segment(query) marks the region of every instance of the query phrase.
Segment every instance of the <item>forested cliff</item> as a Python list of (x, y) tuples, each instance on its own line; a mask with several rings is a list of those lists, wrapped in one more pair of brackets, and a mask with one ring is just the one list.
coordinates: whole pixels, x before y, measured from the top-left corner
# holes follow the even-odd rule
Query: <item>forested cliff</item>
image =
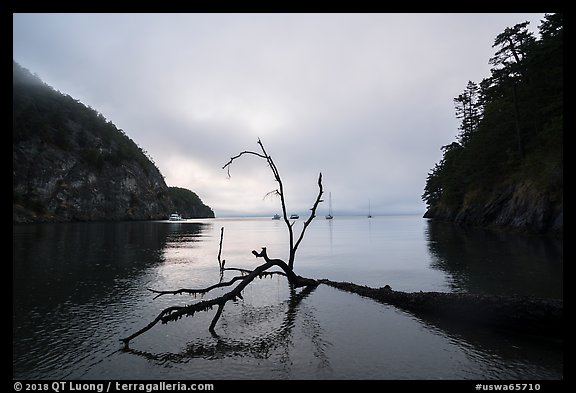
[(211, 208), (205, 205), (196, 193), (188, 189), (177, 187), (169, 187), (169, 193), (174, 206), (175, 212), (179, 213), (184, 218), (210, 218), (214, 217), (214, 213)]
[(161, 172), (135, 142), (102, 115), (78, 101), (53, 89), (18, 64), (13, 62), (13, 223), (48, 221), (165, 219), (175, 207)]
[(423, 217), (457, 222), (466, 225), (510, 228), (539, 233), (561, 233), (563, 228), (563, 14), (548, 14), (539, 27), (539, 38), (527, 30), (528, 22), (520, 23), (499, 34), (494, 41), (495, 55), (488, 61), (492, 65), (491, 76), (477, 83), (469, 81), (463, 93), (454, 99), (456, 114), (461, 123), (456, 141), (443, 147), (443, 159), (428, 173), (423, 198), (429, 208)]

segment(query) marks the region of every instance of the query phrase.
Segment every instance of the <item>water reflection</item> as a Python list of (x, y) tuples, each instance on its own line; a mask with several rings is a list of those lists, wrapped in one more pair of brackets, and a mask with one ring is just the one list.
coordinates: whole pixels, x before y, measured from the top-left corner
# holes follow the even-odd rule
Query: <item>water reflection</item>
[(182, 238), (189, 242), (191, 237), (196, 237), (203, 231), (204, 225), (199, 223), (186, 226), (186, 230), (175, 230), (169, 225), (158, 225), (154, 223), (71, 223), (22, 226), (15, 226), (13, 238), (13, 267), (14, 303), (16, 312), (45, 304), (49, 305), (68, 300), (82, 304), (92, 298), (106, 298), (123, 290), (116, 284), (126, 278), (134, 279), (136, 275), (144, 273), (150, 266), (163, 261), (163, 252), (168, 242), (175, 242)]
[[(65, 378), (76, 370), (72, 367), (65, 367), (84, 359), (90, 361), (97, 351), (105, 352), (109, 346), (116, 344), (117, 327), (125, 322), (127, 309), (138, 302), (146, 282), (154, 281), (155, 277), (150, 275), (154, 268), (164, 261), (163, 252), (174, 230), (168, 225), (149, 223), (83, 223), (20, 225), (13, 227), (13, 361), (14, 377), (35, 378), (48, 375), (54, 378)], [(205, 229), (203, 224), (187, 225), (187, 236), (197, 236)]]
[[(330, 362), (324, 350), (329, 344), (323, 337), (321, 323), (315, 318), (313, 310), (302, 309), (301, 302), (311, 294), (317, 288), (309, 286), (298, 291), (290, 285), (288, 300), (277, 304), (262, 306), (256, 306), (242, 303), (240, 312), (241, 326), (232, 327), (225, 322), (219, 328), (224, 334), (212, 333), (212, 340), (199, 340), (189, 343), (185, 350), (179, 353), (154, 353), (133, 349), (124, 349), (120, 351), (142, 357), (163, 366), (170, 367), (178, 363), (187, 363), (196, 358), (211, 360), (238, 357), (250, 357), (256, 359), (267, 359), (273, 356), (281, 359), (277, 366), (284, 367), (284, 373), (289, 376), (290, 366), (294, 362), (291, 358), (295, 344), (293, 331), (297, 318), (298, 312), (305, 313), (304, 318), (300, 317), (304, 325), (304, 330), (314, 348), (314, 357), (318, 360), (321, 367), (329, 368)], [(277, 322), (278, 317), (284, 315), (280, 325)], [(239, 332), (235, 330), (247, 328), (248, 332)]]
[(486, 368), (485, 375), (498, 376), (504, 374), (511, 379), (524, 379), (529, 373), (541, 379), (556, 379), (561, 377), (563, 365), (563, 340), (542, 338), (530, 336), (523, 336), (503, 330), (498, 330), (485, 326), (476, 326), (472, 324), (450, 321), (445, 318), (421, 315), (413, 318), (419, 321), (431, 331), (435, 331), (443, 335), (473, 358), (475, 362)]
[(515, 294), (542, 297), (563, 298), (563, 257), (562, 240), (554, 238), (501, 232), (482, 229), (461, 227), (453, 224), (428, 220), (426, 234), (429, 250), (432, 256), (432, 267), (450, 274), (450, 284), (453, 291), (495, 294)]
[[(167, 306), (192, 300), (187, 297), (164, 297), (154, 300), (146, 288), (168, 289), (206, 286), (218, 281), (219, 273), (216, 259), (221, 225), (227, 227), (222, 256), (233, 266), (252, 268), (258, 263), (249, 252), (266, 244), (273, 255), (281, 255), (285, 250), (285, 227), (271, 220), (233, 219), (218, 221), (170, 223), (166, 222), (65, 224), (13, 226), (13, 378), (87, 379), (256, 378), (516, 378), (561, 378), (563, 351), (479, 331), (461, 331), (431, 320), (418, 320), (381, 304), (322, 286), (314, 290), (290, 290), (284, 278), (257, 280), (245, 289), (244, 300), (227, 306), (217, 326), (218, 336), (210, 336), (207, 329), (213, 314), (204, 313), (153, 329), (137, 340), (131, 352), (120, 351), (119, 338), (142, 327)], [(429, 246), (423, 240), (422, 222), (408, 218), (380, 219), (338, 219), (312, 226), (300, 254), (302, 275), (317, 277), (338, 275), (338, 264), (348, 267), (341, 275), (348, 280), (360, 283), (362, 277), (372, 278), (375, 283), (396, 282), (392, 268), (408, 272), (407, 277), (413, 277), (423, 270), (425, 274), (412, 287), (422, 289), (422, 284), (447, 273), (452, 277), (455, 290), (465, 290), (476, 285), (494, 285), (480, 280), (466, 268), (457, 270), (462, 255), (481, 252), (483, 246), (456, 233), (438, 232), (438, 228), (428, 225), (426, 235)], [(427, 246), (434, 257), (434, 270), (430, 270)], [(383, 249), (390, 258), (384, 263), (373, 255), (383, 255)], [(515, 253), (499, 245), (498, 254)], [(473, 272), (484, 271), (472, 260)], [(323, 275), (310, 274), (311, 266)], [(373, 235), (373, 248), (366, 244)], [(386, 281), (374, 274), (380, 270)]]
[(327, 220), (328, 225), (329, 229), (329, 244), (330, 254), (334, 253), (333, 252), (334, 242), (333, 238), (334, 236), (333, 219), (329, 219), (331, 220)]

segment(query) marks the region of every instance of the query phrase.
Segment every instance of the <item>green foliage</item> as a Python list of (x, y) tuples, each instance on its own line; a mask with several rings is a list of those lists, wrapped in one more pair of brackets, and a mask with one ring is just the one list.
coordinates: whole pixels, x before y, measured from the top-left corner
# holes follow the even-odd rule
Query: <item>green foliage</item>
[[(129, 217), (144, 218), (159, 217), (170, 212), (174, 205), (184, 217), (214, 217), (213, 211), (201, 201), (197, 195), (188, 190), (174, 187), (169, 191), (165, 184), (162, 175), (149, 155), (122, 131), (95, 110), (43, 83), (41, 79), (13, 61), (13, 190), (14, 222), (20, 221), (22, 216), (43, 216), (37, 219), (75, 219), (87, 217), (114, 219)], [(137, 185), (128, 192), (117, 186), (116, 179), (124, 173), (136, 179)], [(97, 200), (106, 200), (99, 206), (93, 197), (97, 192)], [(78, 184), (93, 184), (88, 188)], [(177, 203), (171, 203), (171, 196)], [(112, 207), (111, 200), (116, 207)]]
[(204, 204), (197, 194), (188, 189), (177, 187), (169, 187), (169, 193), (175, 208), (178, 213), (187, 218), (209, 218), (214, 217), (214, 213), (209, 207)]
[(536, 39), (527, 29), (528, 22), (518, 24), (498, 35), (493, 45), (496, 49), (495, 56), (489, 60), (493, 67), (490, 77), (484, 79), (479, 85), (469, 82), (464, 92), (454, 99), (457, 117), (462, 120), (458, 141), (441, 148), (444, 152), (443, 159), (429, 172), (422, 197), (429, 207), (440, 203), (457, 207), (464, 203), (465, 193), (488, 189), (498, 182), (511, 181), (516, 182), (529, 180), (544, 188), (562, 192), (563, 98), (563, 19), (561, 14), (546, 15), (540, 26), (540, 39)]
[(461, 144), (465, 146), (473, 132), (477, 129), (482, 118), (482, 112), (483, 98), (481, 94), (480, 87), (476, 83), (469, 81), (464, 92), (454, 99), (456, 113), (456, 117), (462, 121), (459, 128), (460, 132), (458, 139)]
[(13, 144), (29, 141), (36, 141), (55, 146), (67, 152), (77, 152), (86, 163), (95, 166), (99, 171), (105, 165), (119, 166), (126, 161), (137, 162), (146, 172), (159, 170), (138, 145), (121, 130), (105, 118), (102, 114), (67, 95), (54, 90), (24, 68), (13, 61)]
[(526, 58), (533, 49), (535, 43), (535, 39), (532, 33), (527, 30), (528, 21), (517, 24), (511, 28), (507, 28), (497, 36), (492, 47), (499, 47), (494, 56), (488, 62), (495, 67), (492, 71), (505, 71), (501, 74), (510, 77), (519, 74), (525, 75), (526, 71)]

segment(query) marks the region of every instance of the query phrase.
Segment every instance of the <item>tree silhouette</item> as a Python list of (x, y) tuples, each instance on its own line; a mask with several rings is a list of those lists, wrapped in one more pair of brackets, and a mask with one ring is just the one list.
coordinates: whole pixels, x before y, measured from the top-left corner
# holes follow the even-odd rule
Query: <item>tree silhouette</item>
[[(223, 238), (223, 228), (222, 230), (218, 260), (221, 276), (220, 282), (209, 287), (196, 289), (184, 288), (173, 290), (165, 290), (161, 291), (150, 289), (150, 291), (157, 294), (155, 298), (168, 294), (179, 294), (204, 295), (218, 288), (232, 287), (229, 291), (222, 295), (211, 299), (205, 300), (182, 306), (171, 306), (160, 312), (156, 318), (143, 328), (121, 340), (128, 349), (130, 341), (149, 330), (160, 322), (165, 323), (178, 320), (183, 317), (192, 317), (196, 312), (207, 311), (217, 307), (216, 312), (209, 327), (209, 331), (215, 334), (215, 327), (227, 302), (242, 299), (242, 291), (256, 278), (261, 278), (268, 275), (278, 274), (286, 277), (292, 288), (309, 287), (315, 287), (319, 283), (315, 280), (296, 275), (293, 269), (296, 252), (304, 237), (306, 230), (316, 215), (316, 209), (322, 201), (321, 197), (323, 192), (321, 172), (318, 178), (318, 193), (311, 209), (310, 215), (306, 221), (296, 241), (293, 228), (295, 221), (290, 222), (287, 215), (284, 186), (278, 169), (272, 158), (267, 152), (262, 142), (258, 140), (260, 151), (244, 151), (233, 157), (222, 168), (227, 169), (230, 176), (230, 166), (237, 159), (245, 155), (252, 155), (265, 160), (270, 168), (279, 188), (271, 192), (280, 197), (284, 219), (289, 233), (289, 242), (290, 250), (288, 263), (280, 259), (273, 259), (268, 256), (266, 247), (262, 248), (260, 252), (253, 250), (252, 254), (257, 258), (263, 258), (265, 262), (252, 270), (225, 267), (225, 260), (221, 260), (221, 253)], [(223, 281), (225, 271), (236, 271), (241, 273), (227, 281)], [(270, 270), (274, 267), (280, 268), (280, 270)]]
[[(561, 14), (546, 15), (540, 26), (540, 38), (536, 39), (528, 29), (528, 22), (519, 23), (504, 30), (493, 41), (494, 55), (488, 60), (491, 66), (490, 75), (477, 84), (469, 80), (463, 92), (454, 99), (456, 117), (461, 121), (455, 142), (442, 147), (443, 157), (429, 172), (422, 197), (428, 206), (427, 218), (435, 217), (453, 220), (471, 218), (462, 211), (487, 202), (496, 191), (522, 184), (531, 186), (561, 205), (562, 196), (563, 138), (563, 18)], [(479, 225), (490, 224), (491, 220), (481, 213), (470, 221)]]
[(510, 90), (512, 96), (514, 124), (518, 154), (522, 161), (525, 155), (521, 124), (521, 117), (518, 93), (520, 83), (528, 84), (526, 58), (534, 47), (536, 41), (532, 33), (526, 29), (530, 22), (527, 21), (522, 23), (517, 24), (511, 28), (507, 28), (497, 36), (492, 47), (499, 47), (494, 56), (488, 62), (495, 67), (491, 71), (493, 80), (502, 87)]
[(459, 128), (461, 132), (458, 136), (460, 144), (465, 145), (473, 133), (479, 125), (482, 118), (482, 102), (481, 91), (479, 85), (471, 81), (469, 81), (464, 92), (454, 99), (456, 117), (461, 120), (461, 124)]
[(230, 177), (230, 167), (233, 161), (245, 155), (253, 155), (260, 158), (265, 159), (273, 174), (275, 180), (278, 184), (278, 188), (268, 193), (268, 195), (276, 195), (280, 198), (283, 215), (283, 219), (287, 227), (289, 234), (289, 254), (288, 267), (293, 270), (294, 261), (297, 250), (304, 237), (307, 228), (315, 217), (316, 210), (319, 203), (324, 201), (321, 198), (323, 194), (322, 175), (320, 172), (317, 183), (319, 190), (315, 201), (311, 209), (311, 214), (305, 222), (296, 242), (294, 242), (294, 232), (293, 228), (295, 221), (290, 222), (287, 212), (285, 200), (285, 193), (284, 186), (277, 167), (271, 157), (266, 151), (263, 145), (259, 138), (258, 143), (262, 152), (244, 151), (233, 157), (224, 165), (222, 169), (227, 169)]

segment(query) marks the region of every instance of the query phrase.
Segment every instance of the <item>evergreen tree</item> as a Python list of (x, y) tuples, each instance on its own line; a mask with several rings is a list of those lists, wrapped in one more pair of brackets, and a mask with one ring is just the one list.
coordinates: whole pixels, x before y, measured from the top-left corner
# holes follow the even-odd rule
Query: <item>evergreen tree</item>
[(507, 28), (497, 36), (492, 47), (499, 47), (494, 57), (489, 60), (489, 64), (494, 66), (493, 72), (499, 73), (499, 71), (503, 71), (501, 75), (506, 75), (511, 78), (520, 75), (525, 76), (526, 71), (525, 66), (525, 59), (527, 55), (533, 47), (536, 40), (531, 32), (526, 29), (530, 22), (526, 21), (518, 24), (511, 28)]
[(466, 195), (477, 194), (493, 189), (497, 184), (527, 181), (535, 183), (543, 190), (549, 190), (561, 199), (563, 158), (562, 154), (563, 84), (563, 14), (546, 15), (540, 26), (540, 40), (527, 30), (528, 22), (520, 23), (498, 35), (494, 41), (495, 55), (488, 60), (492, 66), (491, 75), (477, 84), (469, 80), (464, 92), (454, 99), (456, 117), (461, 120), (457, 142), (442, 147), (443, 157), (428, 174), (422, 197), (429, 207), (441, 205), (456, 208), (463, 205)]
[(465, 145), (472, 134), (477, 128), (482, 117), (482, 103), (480, 91), (480, 87), (476, 83), (469, 81), (464, 92), (454, 99), (456, 117), (461, 120), (460, 131), (458, 137), (460, 144)]

